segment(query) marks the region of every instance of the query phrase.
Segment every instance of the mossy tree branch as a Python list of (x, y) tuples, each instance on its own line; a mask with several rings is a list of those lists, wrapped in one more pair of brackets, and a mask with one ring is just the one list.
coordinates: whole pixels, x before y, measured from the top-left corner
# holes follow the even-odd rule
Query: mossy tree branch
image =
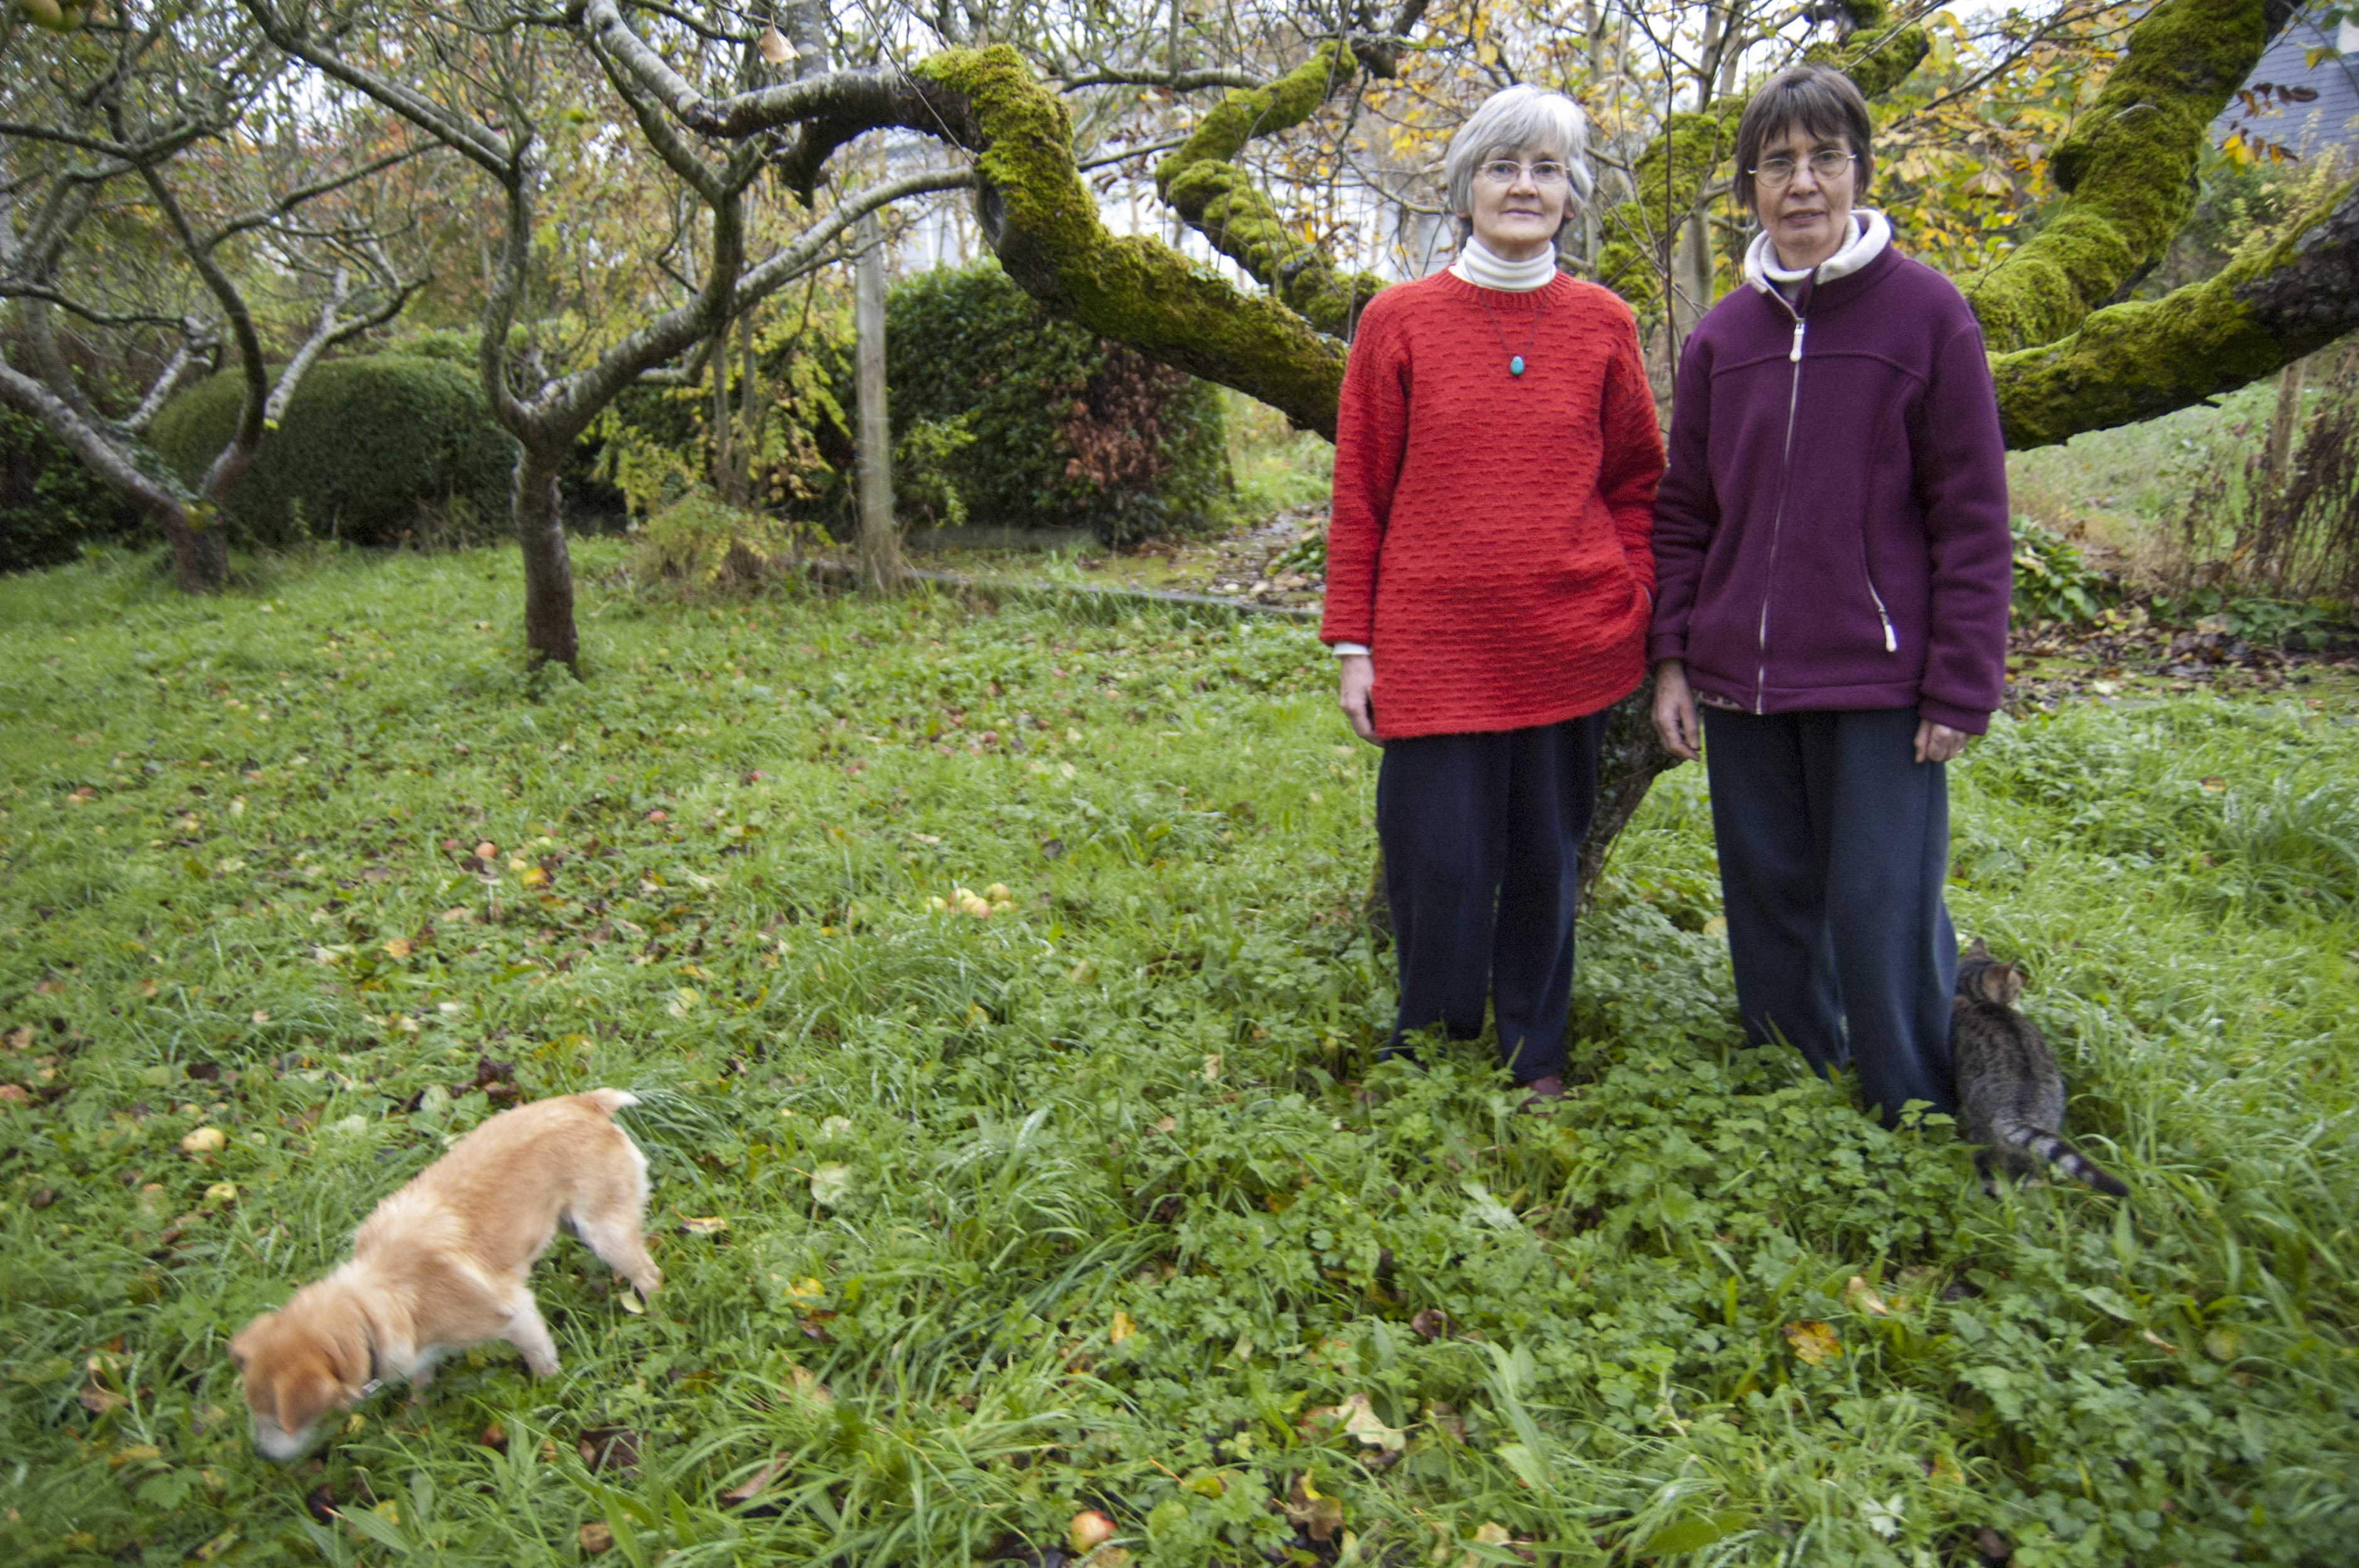
[(1987, 344), (2000, 353), (2054, 341), (2075, 331), (2089, 313), (2118, 298), (2158, 263), (2193, 206), (2197, 166), (2209, 125), (2252, 70), (2288, 8), (2288, 0), (2161, 0), (2132, 28), (2125, 51), (2092, 105), (2050, 155), (2051, 172), (2066, 197), (2050, 211), (2035, 237), (1989, 267), (1958, 281), (1982, 323)]
[(962, 108), (959, 117), (914, 129), (948, 130), (978, 157), (978, 211), (995, 252), (1013, 278), (1035, 297), (1085, 327), (1185, 370), (1246, 392), (1288, 414), (1297, 424), (1332, 437), (1343, 361), (1343, 350), (1277, 297), (1246, 295), (1192, 266), (1179, 253), (1148, 238), (1114, 235), (1100, 221), (1096, 200), (1075, 169), (1067, 112), (1010, 48), (998, 45), (982, 51), (956, 50), (929, 58), (912, 74)]
[(2089, 315), (2077, 332), (2040, 347), (1992, 356), (2006, 442), (2014, 449), (2052, 444), (2080, 432), (2151, 418), (2256, 380), (2359, 328), (2359, 180), (2332, 195), (2280, 244), (2233, 265), (2213, 278), (2179, 289), (2158, 300), (2118, 305)]
[(1346, 336), (1353, 317), (1386, 281), (1368, 273), (1341, 275), (1324, 252), (1293, 233), (1274, 202), (1234, 160), (1253, 137), (1277, 134), (1303, 123), (1355, 74), (1357, 57), (1339, 40), (1322, 43), (1300, 67), (1265, 87), (1229, 92), (1202, 119), (1191, 136), (1156, 169), (1158, 193), (1221, 253), (1229, 256), (1321, 331)]

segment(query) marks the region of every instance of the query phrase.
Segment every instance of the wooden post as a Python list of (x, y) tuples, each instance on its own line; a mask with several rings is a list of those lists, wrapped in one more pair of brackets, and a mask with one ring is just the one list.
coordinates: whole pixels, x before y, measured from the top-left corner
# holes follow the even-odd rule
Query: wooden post
[(863, 586), (874, 593), (898, 584), (903, 566), (895, 525), (886, 366), (886, 319), (881, 228), (873, 213), (860, 219), (855, 228), (855, 302), (859, 549)]

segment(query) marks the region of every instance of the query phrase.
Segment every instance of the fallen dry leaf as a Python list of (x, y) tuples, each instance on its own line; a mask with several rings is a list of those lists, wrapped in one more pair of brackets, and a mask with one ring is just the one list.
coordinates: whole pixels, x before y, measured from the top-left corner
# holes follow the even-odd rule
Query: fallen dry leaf
[(411, 945), (407, 939), (397, 937), (386, 940), (383, 945), (383, 950), (388, 956), (396, 959), (401, 959), (409, 957), (412, 950)]
[(611, 1471), (625, 1476), (636, 1474), (639, 1465), (640, 1435), (627, 1427), (603, 1427), (586, 1430), (582, 1433), (577, 1447), (584, 1465), (593, 1473)]
[(730, 1226), (729, 1220), (721, 1217), (684, 1217), (679, 1227), (684, 1234), (701, 1236), (716, 1235), (727, 1230)]
[(581, 1526), (578, 1532), (579, 1546), (585, 1555), (592, 1556), (601, 1555), (613, 1548), (614, 1539), (611, 1528), (603, 1521), (591, 1521)]
[(1850, 1278), (1844, 1292), (1845, 1304), (1854, 1311), (1876, 1315), (1889, 1315), (1890, 1310), (1883, 1299), (1866, 1281), (1863, 1276), (1855, 1275)]
[(1337, 1410), (1343, 1419), (1343, 1429), (1364, 1445), (1389, 1453), (1401, 1451), (1405, 1444), (1405, 1433), (1388, 1426), (1373, 1411), (1367, 1393), (1358, 1392), (1348, 1397)]
[(775, 1454), (744, 1483), (721, 1494), (723, 1501), (733, 1504), (743, 1504), (760, 1495), (787, 1465), (790, 1455), (783, 1452)]
[(1281, 1507), (1289, 1522), (1305, 1529), (1315, 1542), (1329, 1542), (1343, 1521), (1343, 1507), (1339, 1498), (1320, 1494), (1306, 1474), (1298, 1476)]
[(1117, 1310), (1114, 1313), (1109, 1332), (1110, 1343), (1120, 1344), (1137, 1332), (1135, 1322), (1123, 1311)]
[(1811, 1366), (1821, 1366), (1843, 1354), (1839, 1337), (1827, 1325), (1814, 1320), (1799, 1320), (1784, 1326), (1782, 1332), (1799, 1357)]

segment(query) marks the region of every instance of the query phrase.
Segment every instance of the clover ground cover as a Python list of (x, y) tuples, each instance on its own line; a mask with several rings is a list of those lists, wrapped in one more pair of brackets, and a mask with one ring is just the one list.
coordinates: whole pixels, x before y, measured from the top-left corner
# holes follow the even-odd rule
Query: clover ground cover
[[(320, 560), (211, 602), (179, 600), (123, 565), (0, 581), (0, 1549), (20, 1562), (462, 1562), (1049, 1561), (1077, 1513), (1112, 1522), (1096, 1561), (1897, 1563), (1974, 1562), (1995, 1530), (2022, 1563), (2331, 1563), (2359, 1522), (2353, 1073), (2359, 746), (2343, 712), (2202, 696), (2006, 723), (1957, 773), (1960, 925), (2031, 964), (2031, 1001), (2075, 1085), (2075, 1128), (2137, 1191), (2125, 1205), (2050, 1187), (1984, 1199), (1946, 1130), (1888, 1136), (1781, 1054), (1736, 1048), (1700, 778), (1670, 774), (1619, 847), (1582, 942), (1575, 1098), (1554, 1118), (1520, 1118), (1477, 1046), (1371, 1071), (1390, 961), (1361, 925), (1375, 754), (1347, 742), (1307, 631), (1244, 622), (797, 598), (685, 604), (603, 587), (596, 545), (582, 550), (588, 681), (517, 676), (507, 555)], [(223, 1341), (243, 1320), (334, 1262), (364, 1209), (502, 1102), (605, 1083), (636, 1089), (667, 1291), (642, 1314), (566, 1238), (536, 1274), (566, 1369), (539, 1384), (500, 1346), (457, 1360), (419, 1405), (381, 1392), (310, 1463), (282, 1470), (251, 1454)]]

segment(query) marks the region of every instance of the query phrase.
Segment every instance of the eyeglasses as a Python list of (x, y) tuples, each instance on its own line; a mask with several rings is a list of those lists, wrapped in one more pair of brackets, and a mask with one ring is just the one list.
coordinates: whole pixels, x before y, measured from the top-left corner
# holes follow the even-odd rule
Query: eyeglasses
[[(1812, 153), (1807, 161), (1812, 175), (1821, 183), (1832, 180), (1846, 172), (1856, 157), (1856, 154), (1822, 147)], [(1768, 190), (1781, 189), (1791, 181), (1798, 171), (1797, 160), (1781, 156), (1763, 159), (1758, 166), (1750, 171), (1758, 186)]]
[(1476, 172), (1487, 182), (1504, 187), (1511, 187), (1526, 177), (1536, 186), (1545, 188), (1563, 186), (1569, 183), (1569, 170), (1563, 163), (1546, 161), (1527, 165), (1516, 160), (1501, 158), (1484, 163)]

